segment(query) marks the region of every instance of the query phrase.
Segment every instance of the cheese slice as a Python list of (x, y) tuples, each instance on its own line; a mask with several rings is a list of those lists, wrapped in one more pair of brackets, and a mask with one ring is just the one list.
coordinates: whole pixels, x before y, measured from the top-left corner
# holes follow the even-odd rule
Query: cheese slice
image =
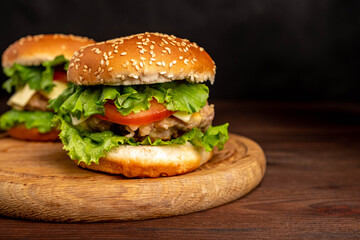
[(185, 122), (189, 122), (189, 121), (191, 118), (193, 114), (189, 114), (186, 112), (180, 111), (178, 111), (174, 113), (173, 116)]
[(74, 126), (82, 123), (88, 119), (90, 117), (86, 117), (86, 118), (82, 116), (81, 117), (79, 120), (77, 117), (73, 116), (70, 114), (70, 115), (72, 122), (72, 123)]
[(67, 87), (67, 83), (62, 82), (58, 81), (53, 81), (54, 86), (51, 92), (49, 93), (42, 93), (49, 99), (53, 99), (59, 96)]
[(27, 83), (24, 87), (17, 91), (16, 92), (16, 93), (11, 96), (7, 103), (10, 106), (18, 110), (23, 110), (25, 105), (26, 105), (31, 98), (36, 92), (36, 90), (30, 89), (29, 85)]

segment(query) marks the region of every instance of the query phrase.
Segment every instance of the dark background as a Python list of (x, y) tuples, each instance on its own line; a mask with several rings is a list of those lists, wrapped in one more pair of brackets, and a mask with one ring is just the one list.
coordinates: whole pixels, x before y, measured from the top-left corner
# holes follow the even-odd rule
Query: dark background
[[(359, 89), (360, 17), (360, 1), (289, 0), (207, 1), (141, 1), (122, 1), (30, 0), (1, 1), (1, 12), (0, 17), (1, 27), (0, 52), (4, 51), (8, 45), (26, 35), (45, 33), (69, 33), (91, 37), (100, 41), (146, 31), (157, 31), (176, 35), (196, 42), (212, 56), (217, 65), (217, 72), (215, 85), (211, 87), (211, 99), (268, 100), (293, 101), (360, 101)], [(3, 90), (1, 94), (3, 100), (8, 97)], [(5, 76), (1, 74), (1, 80), (6, 80)]]

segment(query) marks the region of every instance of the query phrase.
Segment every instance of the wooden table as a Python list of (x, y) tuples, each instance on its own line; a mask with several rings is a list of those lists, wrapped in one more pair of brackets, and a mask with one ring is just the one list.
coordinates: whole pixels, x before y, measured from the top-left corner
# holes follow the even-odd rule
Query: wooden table
[(145, 239), (224, 239), (239, 238), (314, 239), (326, 238), (347, 239), (360, 238), (360, 105), (352, 103), (316, 103), (238, 102), (229, 101), (225, 102), (216, 102), (216, 123), (230, 122), (230, 131), (244, 135), (258, 142), (263, 148), (268, 159), (267, 171), (263, 180), (259, 187), (245, 197), (227, 205), (201, 212), (183, 216), (143, 221), (82, 224), (66, 224), (24, 221), (0, 217), (0, 239), (15, 239), (24, 238), (28, 239), (75, 238), (97, 239), (101, 238), (118, 239), (140, 238)]

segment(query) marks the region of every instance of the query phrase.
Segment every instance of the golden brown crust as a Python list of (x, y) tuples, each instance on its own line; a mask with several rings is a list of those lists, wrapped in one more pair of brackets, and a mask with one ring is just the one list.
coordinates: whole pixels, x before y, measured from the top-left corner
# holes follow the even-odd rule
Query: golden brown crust
[(146, 84), (168, 82), (175, 80), (182, 80), (186, 79), (192, 82), (214, 81), (216, 66), (210, 56), (198, 45), (187, 40), (164, 34), (156, 33), (143, 33), (97, 43), (83, 48), (76, 52), (71, 60), (69, 67), (68, 76), (69, 81), (73, 82), (80, 85), (125, 85)]
[(100, 159), (99, 164), (92, 163), (91, 165), (87, 165), (82, 162), (79, 164), (81, 167), (113, 174), (121, 174), (127, 177), (134, 178), (169, 176), (172, 176), (186, 173), (194, 170), (212, 158), (214, 152), (207, 152), (202, 148), (193, 146), (190, 142), (184, 145), (172, 146), (120, 146), (110, 151), (107, 156)]
[(49, 60), (53, 60), (56, 56), (63, 55), (66, 59), (70, 60), (74, 52), (87, 45), (95, 43), (95, 41), (91, 39), (85, 37), (81, 37), (72, 35), (56, 34), (51, 34), (47, 35), (39, 35), (23, 37), (14, 43), (9, 46), (5, 51), (2, 56), (2, 67), (11, 67), (14, 63), (18, 63), (24, 65), (38, 65), (45, 61)]

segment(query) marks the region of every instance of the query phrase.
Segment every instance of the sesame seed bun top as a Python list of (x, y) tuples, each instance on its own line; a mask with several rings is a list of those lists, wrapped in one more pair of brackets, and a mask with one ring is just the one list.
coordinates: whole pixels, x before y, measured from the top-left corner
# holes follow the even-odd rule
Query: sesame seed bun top
[(40, 65), (43, 61), (53, 60), (56, 56), (63, 55), (66, 59), (70, 60), (74, 52), (87, 45), (95, 43), (95, 41), (91, 39), (85, 37), (81, 37), (72, 35), (56, 34), (50, 34), (48, 35), (39, 35), (23, 37), (14, 43), (9, 46), (5, 51), (2, 56), (2, 64), (3, 68), (10, 67), (15, 63), (18, 63), (24, 65), (30, 66), (31, 65)]
[(185, 79), (192, 82), (214, 81), (216, 68), (215, 64), (209, 55), (200, 47), (196, 43), (192, 43), (188, 40), (175, 37), (175, 36), (157, 33), (144, 33), (93, 44), (81, 49), (75, 53), (70, 62), (68, 73), (68, 80), (76, 84), (83, 85), (130, 85), (159, 83)]

